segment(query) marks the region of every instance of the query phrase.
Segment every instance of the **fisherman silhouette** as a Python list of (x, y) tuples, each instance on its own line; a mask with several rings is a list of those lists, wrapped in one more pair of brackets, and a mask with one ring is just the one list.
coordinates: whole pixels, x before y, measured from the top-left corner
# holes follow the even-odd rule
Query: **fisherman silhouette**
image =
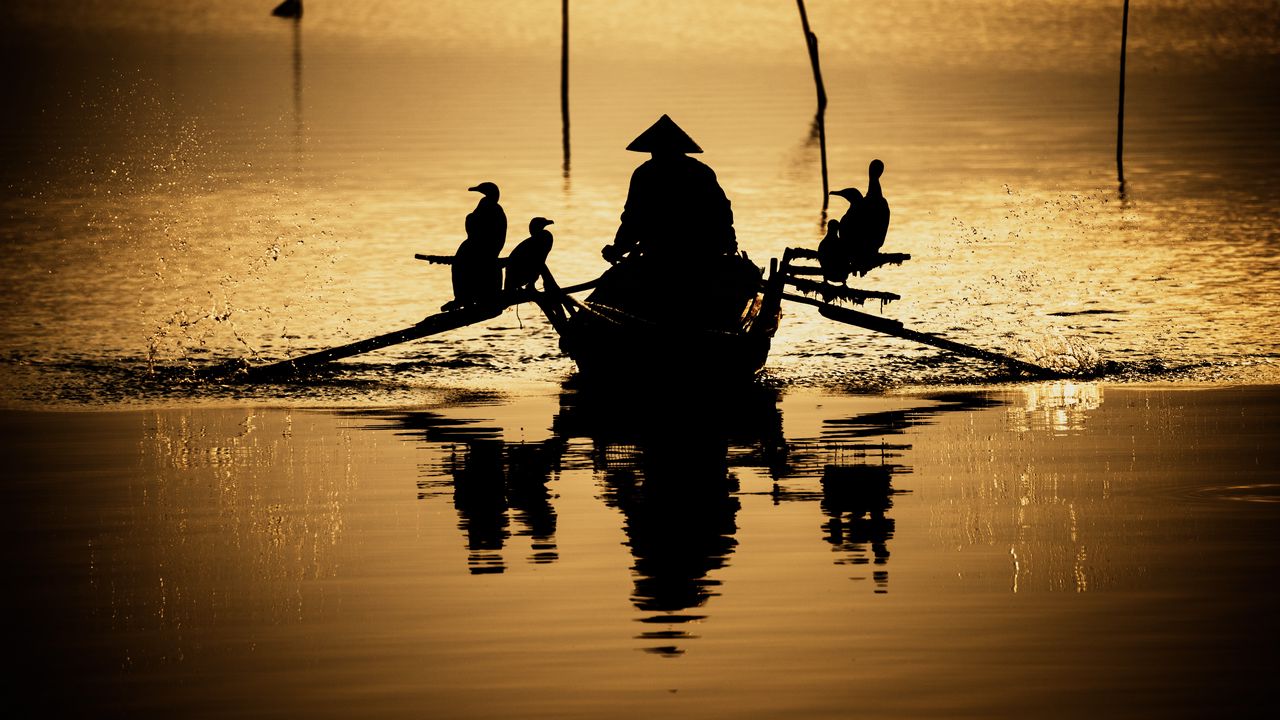
[(507, 259), (505, 284), (504, 289), (508, 293), (518, 289), (532, 286), (540, 275), (553, 244), (552, 234), (545, 229), (547, 225), (554, 224), (552, 220), (536, 216), (529, 223), (530, 236), (518, 244), (511, 252)]
[(302, 0), (284, 0), (272, 10), (272, 15), (277, 17), (298, 19), (302, 17), (303, 13), (303, 5)]
[(626, 203), (614, 242), (601, 250), (604, 258), (614, 264), (627, 255), (644, 255), (666, 259), (719, 256), (733, 254), (737, 247), (731, 205), (711, 168), (688, 155), (703, 151), (670, 117), (665, 114), (625, 148), (630, 151), (651, 153), (651, 158), (633, 171)]
[(452, 264), (452, 279), (454, 299), (441, 307), (445, 311), (496, 302), (502, 287), (502, 279), (498, 256), (505, 243), (507, 224), (505, 213), (499, 204), (499, 188), (493, 182), (483, 182), (467, 190), (484, 194), (475, 209), (466, 217), (465, 225), (467, 236), (455, 253)]

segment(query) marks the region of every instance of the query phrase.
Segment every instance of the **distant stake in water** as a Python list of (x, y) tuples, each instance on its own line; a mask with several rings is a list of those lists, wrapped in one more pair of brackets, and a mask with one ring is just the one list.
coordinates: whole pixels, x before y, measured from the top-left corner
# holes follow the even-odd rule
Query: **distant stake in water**
[(1116, 158), (1120, 197), (1123, 197), (1125, 183), (1123, 167), (1123, 149), (1126, 61), (1128, 16), (1129, 12), (1129, 0), (1124, 0), (1123, 6), (1122, 33), (1120, 55), (1120, 66)]
[(806, 9), (803, 0), (797, 0), (802, 27), (814, 77), (817, 96), (817, 111), (815, 115), (815, 124), (817, 128), (819, 137), (822, 187), (822, 207), (824, 214), (829, 205), (829, 188), (825, 130), (825, 110), (827, 103), (827, 98), (820, 68), (817, 37), (811, 30), (808, 22)]
[(569, 0), (562, 0), (562, 37), (561, 60), (561, 105), (562, 127), (563, 163), (563, 175), (567, 178), (570, 172), (570, 127), (569, 102)]

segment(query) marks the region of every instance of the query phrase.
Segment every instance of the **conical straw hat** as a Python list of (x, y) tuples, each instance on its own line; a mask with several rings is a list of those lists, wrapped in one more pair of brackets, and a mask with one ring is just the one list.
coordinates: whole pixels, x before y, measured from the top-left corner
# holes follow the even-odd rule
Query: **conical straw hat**
[(625, 150), (639, 152), (662, 152), (699, 153), (703, 152), (696, 142), (667, 115), (663, 114), (658, 120), (628, 145)]

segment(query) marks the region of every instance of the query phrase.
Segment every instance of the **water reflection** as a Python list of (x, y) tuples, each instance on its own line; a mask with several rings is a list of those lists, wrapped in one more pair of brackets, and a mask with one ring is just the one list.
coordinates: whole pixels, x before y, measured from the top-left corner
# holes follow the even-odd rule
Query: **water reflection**
[(468, 553), (468, 568), (471, 574), (492, 574), (505, 572), (504, 547), (512, 536), (530, 538), (529, 563), (554, 563), (558, 558), (555, 534), (557, 520), (548, 484), (559, 471), (564, 452), (563, 441), (554, 438), (540, 443), (506, 443), (500, 437), (499, 429), (448, 418), (430, 411), (398, 414), (392, 418), (398, 426), (428, 441), (448, 443), (450, 450), (438, 467), (428, 467), (429, 478), (419, 482), (419, 499), (451, 491), (459, 528), (465, 536)]
[(1054, 382), (1028, 386), (1024, 390), (1025, 402), (1020, 406), (1010, 406), (1009, 411), (1010, 421), (1015, 431), (1022, 432), (1037, 430), (1058, 434), (1083, 431), (1087, 414), (1101, 407), (1104, 391), (1099, 383)]
[(556, 435), (589, 439), (591, 466), (602, 485), (601, 497), (607, 505), (622, 511), (627, 545), (634, 559), (632, 604), (644, 615), (638, 620), (651, 627), (635, 637), (650, 644), (644, 650), (670, 657), (684, 652), (675, 642), (696, 638), (685, 627), (706, 617), (700, 609), (719, 594), (720, 581), (715, 573), (727, 566), (737, 544), (740, 483), (734, 469), (754, 467), (777, 472), (785, 466), (786, 450), (776, 392), (755, 387), (749, 394), (706, 397), (695, 412), (677, 415), (668, 401), (587, 392), (564, 394), (552, 428)]
[[(444, 450), (419, 482), (419, 499), (450, 498), (468, 551), (467, 568), (472, 575), (504, 573), (508, 568), (507, 546), (513, 537), (530, 538), (529, 563), (550, 563), (558, 560), (556, 495), (551, 486), (563, 469), (589, 469), (595, 478), (599, 501), (621, 513), (624, 544), (631, 554), (633, 587), (630, 599), (646, 629), (636, 632), (644, 651), (666, 656), (683, 655), (694, 624), (709, 619), (709, 603), (723, 592), (723, 574), (738, 548), (739, 516), (744, 496), (767, 493), (774, 505), (797, 502), (816, 505), (820, 518), (814, 524), (814, 537), (835, 551), (834, 565), (856, 568), (851, 580), (871, 580), (874, 594), (889, 592), (890, 541), (894, 538), (893, 497), (910, 490), (894, 488), (894, 480), (912, 471), (899, 461), (912, 446), (887, 441), (948, 411), (966, 411), (1002, 404), (981, 393), (954, 393), (920, 399), (917, 407), (823, 418), (818, 437), (786, 437), (778, 391), (755, 386), (745, 393), (685, 398), (676, 406), (670, 398), (567, 389), (561, 395), (549, 428), (550, 438), (536, 442), (504, 441), (502, 428), (489, 420), (461, 417), (470, 413), (454, 411), (380, 414), (398, 429)], [(744, 491), (742, 477), (767, 478), (768, 492)]]

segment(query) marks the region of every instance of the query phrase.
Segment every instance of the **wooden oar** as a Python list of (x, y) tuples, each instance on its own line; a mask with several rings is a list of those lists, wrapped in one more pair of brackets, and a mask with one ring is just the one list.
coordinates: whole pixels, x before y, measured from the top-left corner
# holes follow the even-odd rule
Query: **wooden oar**
[(505, 309), (505, 305), (472, 306), (431, 315), (416, 325), (363, 340), (262, 366), (247, 369), (243, 378), (252, 381), (296, 375), (333, 361), (459, 328), (496, 317)]
[[(471, 306), (430, 315), (420, 322), (412, 326), (363, 340), (297, 357), (243, 370), (242, 379), (254, 381), (297, 375), (333, 361), (403, 343), (477, 323), (499, 316), (507, 307), (529, 301), (540, 301), (545, 294), (528, 288), (503, 295), (497, 304), (482, 306)], [(543, 280), (549, 291), (560, 295), (591, 289), (599, 283), (598, 279), (559, 289), (548, 271), (544, 271)], [(226, 374), (226, 368), (213, 368), (215, 374)]]
[(824, 317), (840, 322), (951, 351), (960, 354), (1001, 364), (1033, 377), (1060, 377), (1061, 373), (1003, 354), (970, 346), (935, 335), (912, 330), (904, 327), (901, 322), (868, 314), (790, 293), (784, 293), (782, 297), (786, 300), (816, 306)]

